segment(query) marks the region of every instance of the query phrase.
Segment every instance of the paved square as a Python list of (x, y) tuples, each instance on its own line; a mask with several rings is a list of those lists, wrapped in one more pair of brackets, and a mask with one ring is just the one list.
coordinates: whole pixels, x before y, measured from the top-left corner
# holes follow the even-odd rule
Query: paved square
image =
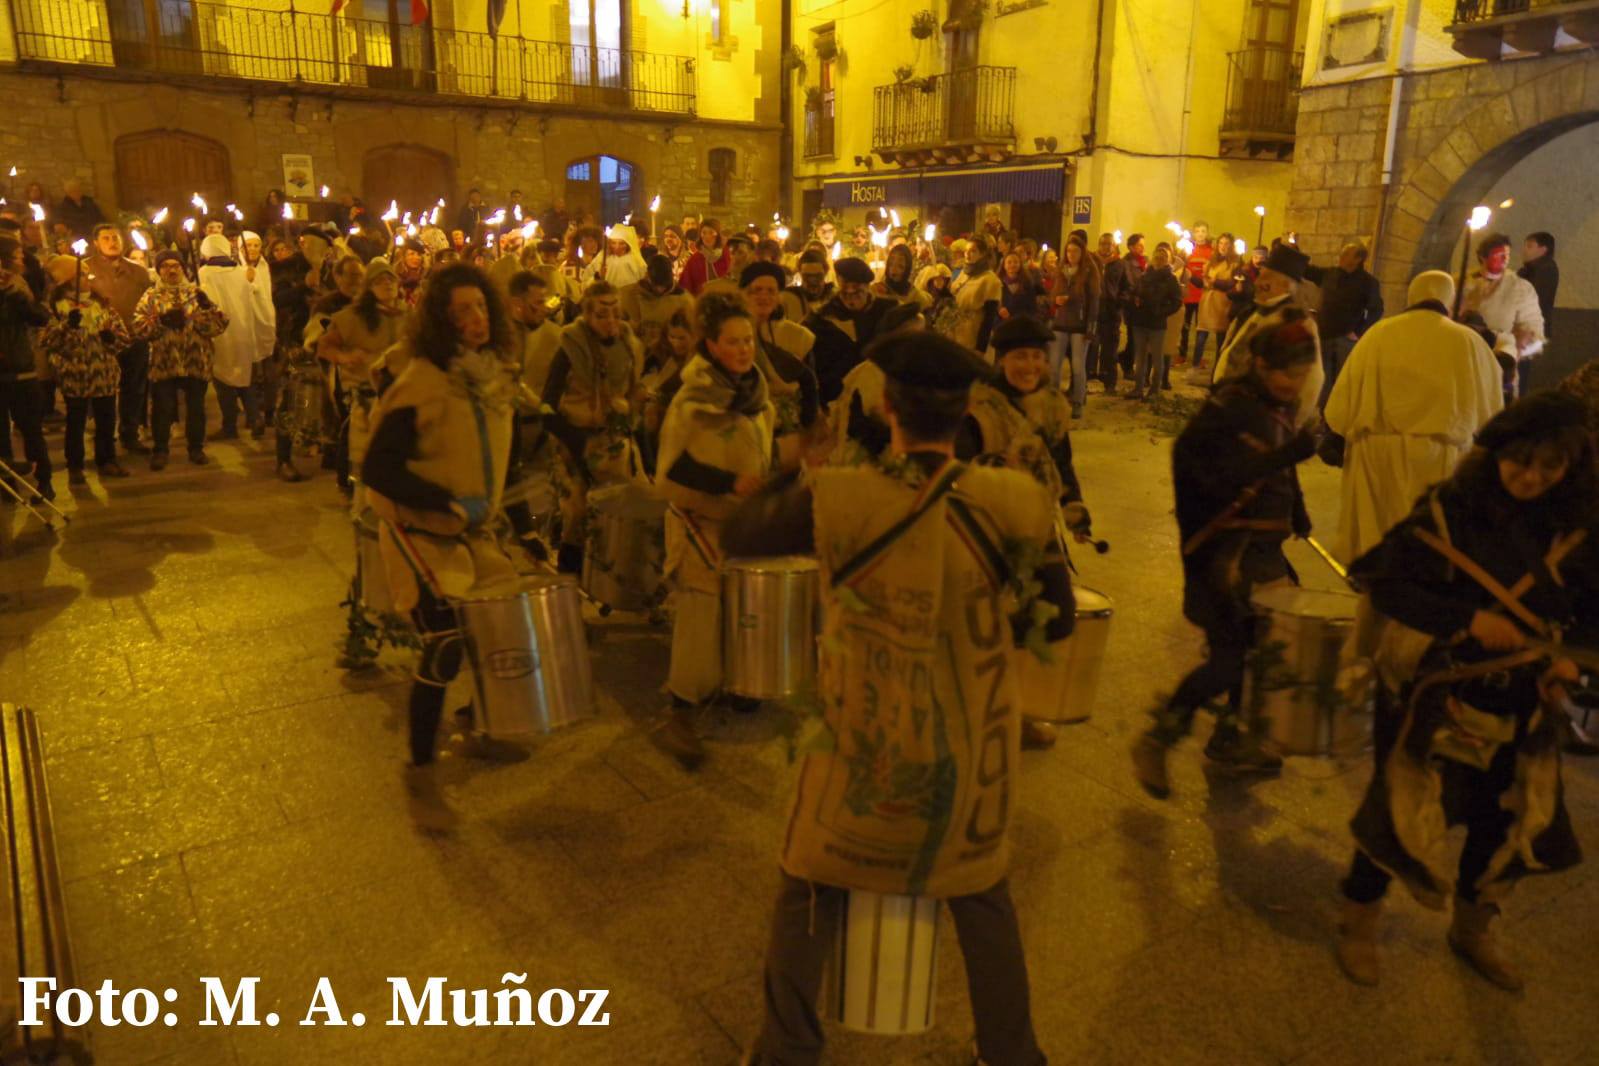
[[(667, 632), (619, 615), (596, 623), (600, 719), (540, 742), (529, 761), (503, 767), (446, 759), (448, 788), (465, 821), (450, 839), (419, 835), (400, 800), (408, 658), (386, 653), (379, 671), (349, 675), (334, 667), (353, 537), (328, 473), (294, 486), (271, 478), (270, 441), (215, 444), (205, 470), (182, 463), (62, 497), (77, 519), (51, 544), (34, 521), (0, 511), (9, 556), (0, 561), (0, 696), (40, 712), (81, 983), (178, 989), (177, 1027), (99, 1029), (94, 1042), (99, 1064), (468, 1063), (731, 1064), (760, 1024), (760, 965), (791, 772), (771, 709), (749, 718), (706, 717), (712, 755), (697, 774), (684, 773), (645, 738), (666, 672)], [(1447, 919), (1393, 895), (1381, 990), (1358, 990), (1341, 977), (1330, 953), (1336, 884), (1350, 852), (1344, 824), (1369, 773), (1367, 762), (1291, 759), (1281, 779), (1247, 788), (1207, 776), (1195, 742), (1174, 760), (1175, 798), (1159, 804), (1136, 788), (1125, 752), (1151, 703), (1199, 656), (1198, 633), (1179, 618), (1180, 574), (1169, 479), (1170, 439), (1123, 401), (1095, 398), (1073, 444), (1097, 531), (1115, 550), (1079, 559), (1082, 581), (1113, 596), (1117, 614), (1094, 720), (1063, 731), (1056, 751), (1025, 756), (1012, 881), (1026, 941), (1039, 1037), (1054, 1063), (1592, 1063), (1599, 1051), (1591, 972), (1599, 953), (1599, 877), (1591, 866), (1523, 887), (1508, 908), (1507, 941), (1530, 979), (1524, 996), (1501, 994), (1455, 961), (1442, 941)], [(505, 973), (526, 974), (526, 988), (609, 988), (609, 1028), (388, 1028), (390, 975), (496, 990)], [(891, 1040), (830, 1032), (830, 1063), (966, 1064), (971, 1025), (954, 931), (946, 928), (937, 1029), (923, 1038)], [(203, 1028), (202, 976), (260, 977), (259, 1011), (281, 1013), (279, 1028)], [(328, 977), (345, 1012), (364, 1012), (365, 1028), (300, 1028), (319, 977)], [(1592, 840), (1599, 786), (1593, 763), (1568, 762), (1568, 799), (1581, 834)], [(1321, 533), (1335, 527), (1336, 473), (1311, 462), (1302, 471)], [(1309, 584), (1334, 581), (1302, 545), (1290, 554)]]

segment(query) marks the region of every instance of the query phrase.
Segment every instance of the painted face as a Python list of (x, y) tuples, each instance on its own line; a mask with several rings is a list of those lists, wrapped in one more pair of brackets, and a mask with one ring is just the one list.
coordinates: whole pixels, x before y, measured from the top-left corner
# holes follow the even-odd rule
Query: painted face
[(1569, 461), (1566, 456), (1551, 449), (1541, 449), (1524, 459), (1501, 456), (1498, 461), (1498, 469), (1501, 482), (1507, 493), (1520, 502), (1529, 502), (1538, 498), (1560, 483), (1568, 471)]
[(1002, 369), (1008, 383), (1019, 392), (1025, 395), (1036, 390), (1042, 381), (1047, 369), (1047, 354), (1043, 349), (1034, 347), (1011, 349), (1002, 359)]
[(583, 318), (592, 332), (601, 339), (610, 340), (617, 338), (621, 334), (622, 322), (618, 296), (612, 295), (592, 297), (584, 303)]
[(800, 270), (803, 291), (811, 295), (818, 295), (824, 290), (826, 275), (826, 268), (819, 266), (807, 265)]
[(870, 301), (870, 296), (867, 284), (847, 281), (839, 284), (839, 295), (841, 303), (848, 309), (852, 311), (864, 310)]
[(1273, 398), (1282, 403), (1290, 403), (1299, 398), (1312, 370), (1312, 364), (1307, 363), (1286, 369), (1269, 369), (1257, 363), (1257, 372), (1267, 391)]
[(452, 289), (448, 306), (448, 318), (460, 337), (462, 344), (471, 349), (481, 348), (488, 343), (491, 333), (486, 300), (483, 291), (475, 285), (462, 285)]
[(716, 338), (707, 338), (707, 349), (716, 362), (731, 374), (738, 376), (748, 372), (754, 364), (755, 346), (753, 323), (745, 318), (732, 318), (723, 323)]
[(1507, 267), (1510, 253), (1507, 246), (1499, 246), (1490, 251), (1483, 261), (1485, 273), (1491, 276), (1497, 276), (1503, 273)]
[(767, 276), (763, 276), (756, 279), (744, 290), (752, 311), (760, 320), (768, 319), (778, 305), (779, 289), (775, 279)]

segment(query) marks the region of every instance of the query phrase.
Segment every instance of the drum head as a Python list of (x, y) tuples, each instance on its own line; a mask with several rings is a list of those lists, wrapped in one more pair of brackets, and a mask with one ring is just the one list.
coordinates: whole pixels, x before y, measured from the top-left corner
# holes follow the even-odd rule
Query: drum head
[(1075, 613), (1077, 617), (1109, 617), (1113, 612), (1113, 602), (1108, 596), (1085, 586), (1077, 585), (1072, 589), (1076, 606)]
[(1354, 620), (1360, 597), (1346, 591), (1309, 589), (1291, 586), (1283, 586), (1259, 591), (1251, 598), (1256, 605), (1269, 611), (1293, 616), (1340, 620)]
[(754, 573), (799, 573), (814, 572), (819, 568), (816, 558), (805, 556), (770, 557), (729, 559), (724, 562), (724, 570)]

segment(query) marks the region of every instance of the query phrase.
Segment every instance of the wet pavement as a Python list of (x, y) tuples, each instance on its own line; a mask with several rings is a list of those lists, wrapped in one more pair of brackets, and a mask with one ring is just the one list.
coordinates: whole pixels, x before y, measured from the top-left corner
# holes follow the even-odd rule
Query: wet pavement
[[(663, 702), (667, 633), (632, 615), (594, 619), (600, 718), (539, 742), (527, 762), (497, 766), (449, 755), (443, 775), (464, 823), (446, 839), (420, 834), (407, 819), (400, 792), (408, 655), (386, 651), (377, 670), (351, 674), (334, 666), (353, 556), (351, 527), (327, 472), (300, 486), (273, 479), (269, 441), (212, 444), (206, 469), (178, 461), (158, 475), (135, 460), (131, 479), (61, 494), (75, 521), (52, 540), (31, 519), (0, 510), (0, 699), (32, 705), (41, 717), (80, 986), (176, 988), (178, 1024), (96, 1031), (97, 1062), (119, 1066), (153, 1063), (731, 1063), (759, 1028), (761, 957), (792, 773), (777, 711), (703, 718), (712, 755), (693, 775), (659, 753), (644, 735)], [(1174, 758), (1175, 798), (1157, 803), (1135, 786), (1125, 752), (1149, 707), (1199, 656), (1197, 633), (1179, 618), (1180, 574), (1168, 471), (1172, 424), (1095, 395), (1073, 444), (1096, 530), (1114, 550), (1080, 558), (1081, 581), (1112, 596), (1117, 609), (1094, 719), (1063, 730), (1056, 750), (1024, 756), (1012, 882), (1028, 952), (1036, 1027), (1052, 1062), (1591, 1063), (1599, 1049), (1589, 970), (1599, 954), (1599, 877), (1591, 866), (1523, 886), (1508, 906), (1506, 937), (1530, 979), (1525, 995), (1502, 994), (1456, 962), (1443, 942), (1447, 919), (1395, 894), (1384, 933), (1384, 986), (1359, 990), (1340, 977), (1330, 951), (1337, 881), (1350, 853), (1345, 824), (1370, 771), (1365, 760), (1291, 759), (1280, 779), (1249, 786), (1207, 775), (1196, 741)], [(391, 1027), (390, 976), (498, 991), (509, 973), (530, 989), (608, 989), (609, 1025), (526, 1028)], [(937, 1028), (919, 1038), (871, 1038), (829, 1029), (830, 1063), (966, 1064), (972, 1028), (958, 950), (945, 917)], [(204, 1027), (203, 977), (259, 977), (257, 1013), (280, 1013), (278, 1027)], [(1594, 763), (1568, 763), (1568, 798), (1581, 836), (1593, 839), (1599, 792)], [(322, 977), (363, 1027), (300, 1026)], [(1322, 534), (1335, 525), (1336, 473), (1310, 463), (1303, 478)], [(1308, 582), (1331, 588), (1335, 579), (1300, 545), (1291, 555)]]

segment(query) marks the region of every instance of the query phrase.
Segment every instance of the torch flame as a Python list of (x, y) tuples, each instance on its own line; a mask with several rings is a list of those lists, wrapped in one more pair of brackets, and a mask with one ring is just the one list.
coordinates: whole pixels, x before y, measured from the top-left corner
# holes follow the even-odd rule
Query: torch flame
[(319, 191), (321, 198), (326, 199), (330, 193), (330, 188), (325, 184), (321, 186)]
[(1474, 232), (1479, 231), (1487, 226), (1491, 218), (1492, 211), (1488, 207), (1480, 205), (1472, 210), (1467, 226)]
[(161, 207), (151, 219), (152, 225), (160, 225), (168, 217), (169, 211), (169, 207)]
[(1262, 205), (1257, 205), (1253, 210), (1258, 217), (1264, 218), (1266, 214), (1266, 208)]
[(133, 242), (140, 250), (148, 250), (149, 246), (149, 242), (143, 233), (141, 229), (136, 228), (130, 231), (130, 235)]
[(46, 217), (45, 210), (41, 204), (33, 203), (30, 206), (34, 222), (44, 222)]
[(1239, 238), (1234, 240), (1234, 250), (1237, 255), (1242, 256), (1248, 253), (1248, 246), (1246, 240)]
[(84, 239), (80, 238), (73, 242), (71, 246), (73, 251), (77, 256), (81, 257), (86, 254), (88, 247), (88, 242)]
[(936, 224), (927, 224), (924, 229), (924, 241), (930, 243), (934, 241), (936, 237)]
[(397, 220), (400, 215), (396, 200), (392, 200), (388, 208), (380, 218), (384, 221), (389, 222)]
[(208, 208), (205, 200), (196, 191), (191, 198), (191, 204), (203, 215), (208, 213)]
[(294, 216), (291, 204), (285, 202), (282, 206), (281, 217), (286, 220), (292, 220)]
[(661, 198), (659, 194), (656, 194), (652, 199), (650, 205), (650, 211), (653, 213), (659, 210), (661, 203)]
[(191, 233), (194, 231), (196, 223), (194, 218), (190, 217), (183, 220), (182, 229), (186, 232)]

